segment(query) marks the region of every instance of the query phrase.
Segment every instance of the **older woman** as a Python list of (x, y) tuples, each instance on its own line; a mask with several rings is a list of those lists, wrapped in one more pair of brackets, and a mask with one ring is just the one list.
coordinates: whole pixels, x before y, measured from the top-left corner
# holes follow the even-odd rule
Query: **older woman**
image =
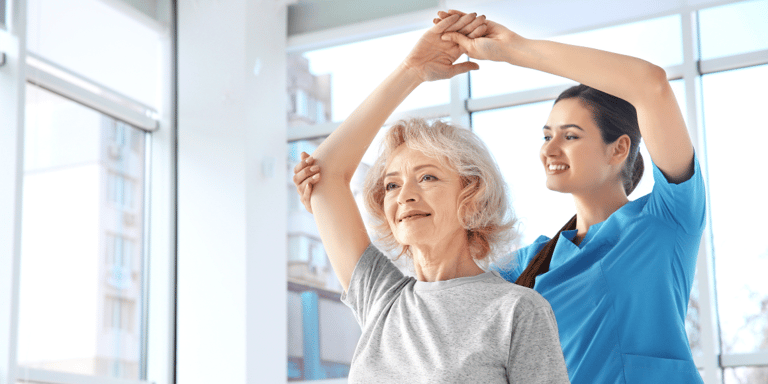
[(476, 68), (476, 63), (452, 64), (462, 53), (456, 44), (441, 40), (442, 33), (455, 31), (468, 35), (482, 30), (484, 19), (471, 15), (447, 17), (425, 33), (409, 55), (314, 153), (315, 164), (324, 168), (323, 178), (314, 185), (311, 202), (320, 234), (333, 268), (345, 291), (343, 301), (352, 308), (363, 331), (352, 361), (349, 382), (401, 382), (564, 383), (568, 381), (553, 313), (548, 303), (535, 291), (508, 283), (495, 272), (486, 272), (477, 265), (503, 242), (512, 225), (503, 183), (497, 167), (480, 141), (470, 132), (442, 123), (429, 125), (417, 120), (398, 124), (388, 131), (384, 151), (367, 177), (365, 192), (370, 212), (381, 221), (380, 236), (412, 260), (416, 278), (405, 276), (371, 243), (349, 187), (350, 180), (367, 147), (390, 114), (421, 82), (449, 77)]

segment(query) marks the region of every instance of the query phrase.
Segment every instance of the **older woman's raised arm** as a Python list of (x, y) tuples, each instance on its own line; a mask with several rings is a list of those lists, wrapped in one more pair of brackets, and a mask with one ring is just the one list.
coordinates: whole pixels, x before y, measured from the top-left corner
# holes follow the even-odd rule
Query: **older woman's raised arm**
[(350, 182), (354, 172), (376, 134), (396, 107), (422, 82), (443, 79), (477, 68), (477, 64), (468, 62), (452, 64), (464, 52), (454, 43), (440, 39), (443, 32), (460, 31), (477, 20), (475, 13), (461, 16), (455, 15), (442, 20), (427, 31), (406, 58), (318, 148), (313, 155), (316, 164), (323, 168), (323, 176), (312, 188), (311, 205), (321, 238), (334, 270), (346, 292), (355, 266), (370, 241), (361, 216), (350, 189)]

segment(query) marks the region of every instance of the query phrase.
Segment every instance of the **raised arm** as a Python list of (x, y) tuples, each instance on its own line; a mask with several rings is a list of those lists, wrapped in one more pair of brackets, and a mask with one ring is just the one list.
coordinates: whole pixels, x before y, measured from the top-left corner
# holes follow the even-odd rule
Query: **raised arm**
[[(693, 147), (679, 107), (663, 69), (639, 58), (583, 47), (542, 40), (527, 39), (494, 22), (486, 21), (488, 31), (484, 37), (472, 39), (457, 33), (448, 33), (443, 37), (462, 46), (472, 58), (507, 62), (514, 65), (530, 68), (562, 76), (626, 100), (636, 108), (640, 130), (653, 161), (672, 183), (686, 181), (693, 173)], [(441, 18), (458, 13), (456, 11), (438, 13)]]
[(315, 183), (311, 197), (311, 204), (320, 235), (334, 270), (345, 291), (348, 287), (355, 265), (370, 241), (349, 185), (354, 172), (371, 142), (388, 117), (401, 102), (422, 82), (443, 79), (477, 68), (477, 64), (468, 62), (452, 64), (464, 52), (454, 42), (440, 40), (443, 32), (459, 31), (477, 19), (475, 14), (461, 16), (455, 15), (444, 19), (428, 30), (405, 59), (317, 149), (313, 155), (314, 163), (323, 168), (323, 177)]

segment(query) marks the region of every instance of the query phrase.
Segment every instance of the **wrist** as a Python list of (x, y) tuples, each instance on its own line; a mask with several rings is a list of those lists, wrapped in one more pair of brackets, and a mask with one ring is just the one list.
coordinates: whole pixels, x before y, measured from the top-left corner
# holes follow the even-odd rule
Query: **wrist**
[(399, 79), (411, 89), (415, 89), (419, 85), (425, 81), (423, 75), (423, 71), (421, 71), (417, 68), (406, 61), (403, 61), (395, 70), (395, 74), (397, 77)]

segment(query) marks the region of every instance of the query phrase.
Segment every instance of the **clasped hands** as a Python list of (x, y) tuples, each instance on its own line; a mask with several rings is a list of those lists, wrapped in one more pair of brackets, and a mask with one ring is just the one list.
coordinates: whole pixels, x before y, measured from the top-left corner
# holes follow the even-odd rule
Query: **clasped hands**
[(502, 46), (518, 36), (502, 26), (474, 13), (467, 14), (454, 10), (438, 12), (438, 17), (433, 20), (434, 26), (427, 31), (419, 40), (405, 59), (403, 65), (410, 70), (414, 71), (422, 81), (431, 81), (450, 78), (458, 74), (479, 68), (479, 64), (472, 62), (465, 62), (453, 64), (463, 53), (474, 59), (504, 61)]

